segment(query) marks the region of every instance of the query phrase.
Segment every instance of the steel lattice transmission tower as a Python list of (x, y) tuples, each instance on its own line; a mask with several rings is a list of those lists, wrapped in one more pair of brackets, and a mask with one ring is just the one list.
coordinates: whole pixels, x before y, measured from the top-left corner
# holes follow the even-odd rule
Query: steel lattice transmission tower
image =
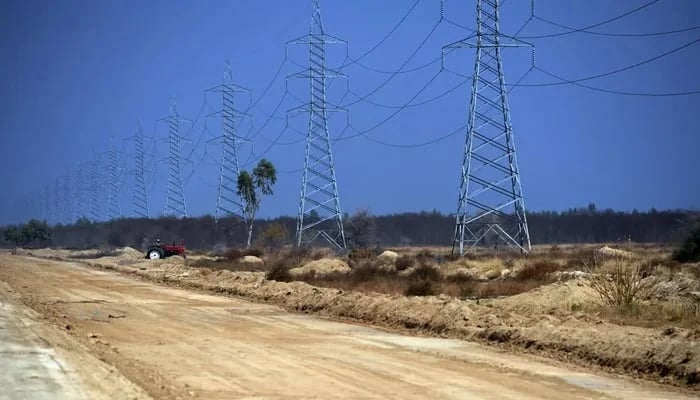
[(135, 164), (135, 172), (134, 170), (135, 179), (133, 199), (133, 206), (132, 210), (134, 215), (140, 218), (148, 218), (149, 216), (148, 200), (147, 196), (145, 179), (144, 164), (144, 137), (140, 123), (137, 125), (137, 131), (134, 136), (135, 150), (134, 156)]
[(223, 81), (220, 86), (222, 97), (222, 109), (221, 113), (222, 119), (222, 151), (215, 217), (216, 222), (223, 217), (234, 215), (244, 220), (243, 206), (237, 191), (237, 181), (240, 170), (238, 156), (238, 145), (242, 140), (237, 134), (237, 118), (248, 116), (235, 109), (235, 93), (251, 91), (234, 84), (230, 65), (227, 61)]
[(94, 221), (99, 221), (101, 216), (100, 213), (100, 205), (99, 198), (101, 177), (99, 172), (101, 163), (99, 156), (95, 156), (93, 160), (90, 161), (90, 166), (89, 179), (90, 183), (89, 190), (90, 195), (89, 214), (90, 218)]
[(170, 114), (166, 119), (168, 123), (169, 131), (168, 139), (169, 143), (168, 172), (168, 176), (166, 194), (165, 215), (173, 215), (180, 218), (187, 217), (187, 210), (180, 165), (181, 163), (180, 144), (181, 138), (179, 133), (180, 123), (180, 118), (177, 112), (175, 100), (171, 98)]
[(464, 152), (453, 245), (453, 253), (463, 254), (465, 249), (501, 241), (527, 252), (531, 249), (530, 240), (517, 161), (501, 55), (502, 49), (506, 47), (518, 47), (529, 44), (501, 34), (499, 30), (499, 0), (477, 0), (477, 30), (471, 37), (450, 45), (444, 48), (467, 47), (476, 48), (476, 54), (468, 118), (468, 129)]
[(74, 177), (73, 194), (74, 219), (79, 219), (85, 217), (86, 213), (89, 209), (89, 204), (86, 200), (86, 181), (85, 177), (84, 164), (79, 164), (76, 169)]
[(122, 217), (121, 206), (119, 199), (120, 184), (119, 181), (119, 174), (118, 157), (116, 149), (113, 143), (111, 143), (108, 153), (108, 165), (109, 183), (108, 192), (107, 215), (109, 220), (117, 219)]
[(75, 222), (74, 217), (73, 202), (72, 193), (75, 184), (71, 182), (70, 175), (71, 174), (67, 174), (64, 178), (62, 185), (62, 217), (64, 223), (69, 224)]
[(321, 17), (319, 0), (315, 0), (310, 31), (308, 35), (292, 41), (287, 44), (300, 44), (309, 46), (309, 68), (294, 76), (310, 80), (310, 102), (296, 110), (309, 113), (309, 126), (306, 141), (304, 166), (296, 235), (298, 246), (306, 245), (321, 237), (337, 249), (346, 249), (346, 244), (344, 232), (328, 123), (328, 113), (336, 111), (345, 111), (335, 107), (328, 107), (326, 98), (327, 82), (328, 78), (345, 77), (326, 67), (326, 44), (347, 44), (347, 42), (324, 33)]

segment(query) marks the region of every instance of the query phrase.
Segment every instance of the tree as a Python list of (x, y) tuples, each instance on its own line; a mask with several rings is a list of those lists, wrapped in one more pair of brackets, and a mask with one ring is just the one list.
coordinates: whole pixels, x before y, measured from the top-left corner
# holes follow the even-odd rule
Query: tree
[(266, 229), (260, 233), (259, 239), (260, 243), (264, 246), (269, 248), (280, 247), (288, 240), (289, 234), (288, 230), (283, 224), (279, 223), (273, 223), (264, 228)]
[(700, 225), (693, 229), (682, 245), (674, 252), (673, 257), (676, 260), (683, 263), (700, 261)]
[(51, 239), (51, 231), (48, 226), (47, 223), (32, 219), (25, 225), (19, 227), (13, 226), (8, 227), (4, 232), (5, 240), (14, 243), (15, 245), (24, 247), (33, 242), (45, 242)]
[(376, 232), (375, 220), (368, 210), (363, 209), (358, 211), (347, 220), (345, 229), (348, 236), (348, 240), (353, 248), (367, 248), (375, 238)]
[(239, 173), (237, 184), (237, 191), (244, 204), (244, 215), (248, 230), (247, 243), (247, 248), (250, 248), (253, 231), (253, 226), (256, 214), (259, 209), (261, 200), (263, 195), (271, 195), (273, 192), (272, 188), (276, 181), (276, 170), (273, 164), (266, 159), (262, 159), (253, 170), (251, 174), (247, 170)]

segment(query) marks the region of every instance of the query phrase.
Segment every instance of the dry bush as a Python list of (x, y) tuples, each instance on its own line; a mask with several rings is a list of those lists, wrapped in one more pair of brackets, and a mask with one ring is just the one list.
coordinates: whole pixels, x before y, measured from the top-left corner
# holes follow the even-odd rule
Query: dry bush
[(398, 271), (402, 271), (410, 268), (414, 266), (415, 262), (415, 259), (409, 255), (405, 254), (400, 256), (399, 256), (394, 263), (395, 267)]
[(650, 328), (658, 328), (662, 326), (666, 323), (681, 327), (690, 328), (695, 328), (700, 325), (700, 302), (686, 298), (683, 298), (659, 304), (648, 304), (643, 307), (631, 309), (624, 309), (608, 306), (604, 306), (596, 310), (596, 314), (600, 317), (614, 324), (636, 326)]
[(700, 280), (700, 264), (696, 264), (698, 265), (694, 265), (687, 268), (687, 271), (694, 276), (699, 280)]
[(111, 250), (100, 250), (100, 251), (93, 253), (77, 254), (70, 256), (70, 258), (75, 259), (96, 259), (104, 257), (115, 257), (119, 255), (119, 253), (115, 251)]
[(384, 269), (378, 268), (374, 262), (369, 260), (365, 260), (354, 265), (347, 278), (353, 282), (357, 283), (362, 282), (368, 282), (386, 277), (394, 278), (396, 274), (388, 271)]
[(526, 264), (516, 275), (514, 279), (519, 281), (532, 280), (539, 280), (544, 281), (552, 273), (561, 270), (562, 266), (556, 262), (548, 260), (541, 260)]
[(652, 277), (643, 277), (643, 272), (640, 268), (640, 264), (630, 264), (626, 263), (622, 260), (618, 260), (607, 268), (599, 268), (597, 273), (592, 274), (590, 281), (591, 288), (595, 291), (603, 304), (622, 309), (631, 309), (637, 307), (642, 299), (648, 298), (652, 293), (653, 288), (656, 283), (656, 279)]
[(404, 293), (407, 296), (429, 296), (437, 294), (437, 287), (432, 281), (428, 280), (415, 280), (410, 283), (405, 290)]
[(434, 253), (429, 250), (425, 249), (421, 249), (415, 256), (416, 259), (419, 264), (425, 264), (431, 261), (434, 261), (436, 257)]
[(442, 279), (442, 274), (438, 269), (431, 265), (422, 263), (422, 264), (415, 268), (408, 276), (410, 280), (423, 280), (436, 282), (440, 282)]
[(530, 291), (545, 284), (542, 280), (504, 280), (500, 281), (494, 281), (482, 283), (477, 289), (477, 297), (482, 298), (486, 298), (507, 296), (511, 296)]
[(587, 267), (593, 265), (598, 261), (598, 256), (595, 249), (589, 248), (585, 248), (583, 249), (579, 249), (571, 253), (567, 258), (565, 265), (565, 269), (570, 270), (583, 270), (589, 268)]
[(214, 260), (206, 258), (200, 258), (187, 263), (188, 265), (195, 268), (208, 268), (214, 270), (222, 270), (247, 272), (266, 271), (265, 265), (239, 262), (237, 259), (232, 261), (226, 260)]
[(231, 248), (226, 250), (224, 254), (224, 258), (229, 261), (236, 261), (245, 256), (249, 256), (262, 257), (263, 251), (257, 248), (241, 249), (235, 248)]
[(290, 275), (289, 271), (292, 267), (288, 260), (282, 259), (277, 259), (272, 263), (265, 276), (266, 280), (272, 280), (280, 282), (289, 282), (293, 280), (292, 276)]
[(382, 252), (378, 249), (360, 248), (355, 248), (350, 251), (348, 255), (349, 260), (372, 259), (377, 257)]
[(642, 277), (652, 276), (656, 273), (657, 269), (662, 268), (666, 270), (670, 276), (673, 276), (680, 272), (682, 268), (682, 264), (670, 258), (664, 258), (656, 257), (644, 262), (642, 262), (639, 266)]
[(453, 274), (445, 276), (445, 281), (449, 283), (461, 284), (469, 282), (474, 282), (475, 280), (474, 276), (473, 275), (462, 272), (458, 272)]

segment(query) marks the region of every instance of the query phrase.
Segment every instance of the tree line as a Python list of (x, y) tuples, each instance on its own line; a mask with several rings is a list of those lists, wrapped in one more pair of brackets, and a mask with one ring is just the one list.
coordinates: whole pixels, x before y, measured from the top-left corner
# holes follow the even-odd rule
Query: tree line
[[(218, 248), (246, 246), (250, 227), (239, 219), (232, 217), (215, 220), (210, 216), (180, 219), (169, 217), (154, 219), (129, 218), (96, 223), (83, 218), (70, 225), (51, 226), (46, 233), (36, 227), (43, 222), (34, 221), (26, 225), (36, 236), (22, 234), (23, 227), (12, 226), (3, 228), (0, 245), (6, 247), (23, 245), (50, 246), (79, 249), (112, 246), (127, 246), (142, 249), (159, 238), (164, 243), (180, 243), (183, 239), (188, 249), (213, 250)], [(624, 212), (609, 210), (598, 211), (592, 203), (588, 207), (572, 209), (561, 212), (552, 211), (530, 212), (527, 216), (532, 244), (637, 242), (642, 243), (677, 243), (683, 240), (700, 220), (700, 212), (684, 210), (658, 210)], [(453, 216), (435, 211), (429, 211), (375, 216), (365, 209), (352, 215), (344, 214), (345, 232), (349, 247), (433, 246), (451, 245), (455, 221)], [(275, 219), (255, 219), (256, 230), (252, 238), (252, 245), (258, 247), (274, 247), (293, 244), (296, 230), (296, 217), (281, 216)]]

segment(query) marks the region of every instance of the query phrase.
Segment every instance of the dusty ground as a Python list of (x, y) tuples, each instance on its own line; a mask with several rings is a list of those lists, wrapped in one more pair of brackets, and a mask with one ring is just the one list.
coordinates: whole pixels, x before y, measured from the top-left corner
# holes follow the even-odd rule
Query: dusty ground
[(139, 387), (154, 398), (272, 399), (279, 398), (379, 398), (562, 399), (654, 398), (663, 399), (693, 398), (676, 391), (608, 375), (594, 375), (582, 369), (536, 358), (510, 355), (479, 345), (452, 339), (423, 338), (398, 335), (354, 324), (340, 323), (306, 315), (290, 314), (276, 306), (257, 304), (235, 298), (214, 296), (156, 285), (114, 273), (87, 268), (82, 264), (0, 254), (0, 299), (5, 303), (23, 309), (22, 303), (37, 312), (27, 310), (25, 316), (32, 321), (32, 331), (53, 346), (88, 389), (95, 390), (101, 377), (104, 385), (103, 395), (108, 398), (120, 385), (130, 389), (110, 398), (140, 397)]

